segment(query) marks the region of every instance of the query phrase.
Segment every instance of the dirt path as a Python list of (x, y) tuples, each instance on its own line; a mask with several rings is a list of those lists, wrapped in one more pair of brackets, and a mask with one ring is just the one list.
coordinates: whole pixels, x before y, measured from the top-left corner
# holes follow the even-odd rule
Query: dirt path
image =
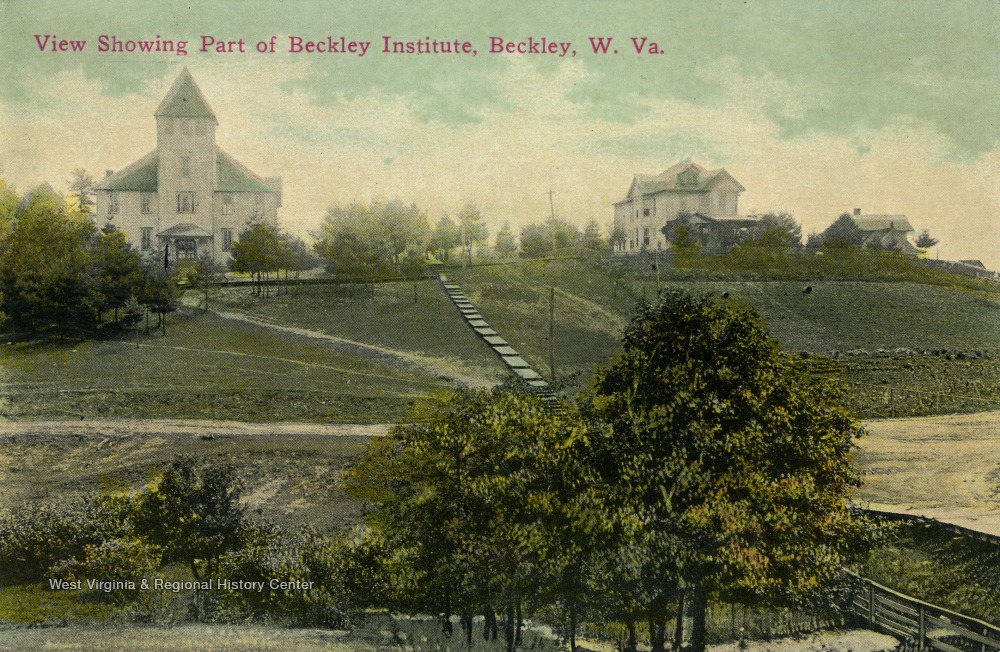
[(283, 325), (241, 313), (210, 311), (218, 318), (243, 322), (289, 334), (323, 341), (347, 353), (374, 358), (381, 362), (409, 368), (415, 368), (439, 377), (473, 387), (490, 387), (496, 384), (496, 380), (477, 373), (461, 364), (441, 358), (432, 357), (370, 344), (331, 335), (318, 331)]
[(859, 461), (866, 473), (858, 498), (881, 510), (926, 517), (1000, 536), (1000, 411), (973, 414), (893, 419), (865, 422), (869, 435), (859, 441)]
[(301, 422), (273, 422), (265, 423), (229, 421), (165, 419), (139, 420), (119, 419), (87, 419), (83, 420), (26, 420), (20, 421), (0, 420), (0, 436), (36, 435), (91, 436), (117, 436), (137, 434), (144, 435), (241, 436), (255, 437), (264, 436), (362, 436), (367, 437), (386, 436), (391, 424), (324, 424)]

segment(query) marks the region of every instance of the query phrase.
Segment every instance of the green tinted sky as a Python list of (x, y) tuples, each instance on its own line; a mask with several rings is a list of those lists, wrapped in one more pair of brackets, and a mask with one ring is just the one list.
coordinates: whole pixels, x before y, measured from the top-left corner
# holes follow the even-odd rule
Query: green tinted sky
[[(331, 202), (395, 195), (416, 200), (435, 216), (473, 198), (498, 222), (524, 223), (545, 212), (545, 191), (552, 185), (567, 217), (607, 222), (635, 172), (657, 172), (687, 155), (709, 166), (726, 166), (747, 188), (740, 209), (788, 209), (814, 231), (855, 203), (873, 212), (906, 212), (918, 228), (932, 227), (956, 257), (985, 257), (996, 245), (998, 143), (1000, 139), (1000, 3), (986, 0), (967, 2), (546, 2), (542, 3), (350, 2), (51, 2), (0, 0), (0, 126), (13, 135), (0, 139), (0, 166), (19, 187), (47, 180), (60, 187), (73, 167), (119, 168), (153, 147), (151, 110), (184, 65), (190, 69), (220, 118), (219, 143), (258, 172), (285, 176), (289, 222), (308, 230)], [(202, 34), (254, 43), (275, 34), (283, 51), (289, 35), (375, 41), (367, 56), (197, 53)], [(378, 52), (381, 36), (471, 40), (479, 56), (387, 56)], [(95, 50), (101, 33), (125, 39), (190, 39), (188, 57), (102, 54)], [(487, 55), (489, 36), (545, 38), (571, 42), (577, 57)], [(89, 41), (84, 54), (38, 52), (34, 33)], [(614, 37), (618, 55), (593, 55), (588, 37)], [(636, 55), (630, 36), (657, 42), (664, 55)]]

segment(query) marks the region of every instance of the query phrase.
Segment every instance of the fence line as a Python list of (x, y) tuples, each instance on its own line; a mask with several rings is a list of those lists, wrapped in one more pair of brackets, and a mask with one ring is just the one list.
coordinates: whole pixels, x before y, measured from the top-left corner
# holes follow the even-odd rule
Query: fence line
[(968, 652), (973, 649), (982, 652), (1000, 652), (1000, 627), (910, 597), (868, 579), (849, 572), (854, 579), (854, 591), (850, 605), (856, 615), (873, 627), (914, 642), (917, 650), (935, 649), (945, 652)]
[(955, 524), (942, 521), (931, 517), (914, 514), (907, 514), (868, 507), (861, 507), (862, 512), (887, 520), (901, 521), (913, 524), (926, 525), (932, 525), (962, 536), (1000, 546), (1000, 535), (994, 534)]

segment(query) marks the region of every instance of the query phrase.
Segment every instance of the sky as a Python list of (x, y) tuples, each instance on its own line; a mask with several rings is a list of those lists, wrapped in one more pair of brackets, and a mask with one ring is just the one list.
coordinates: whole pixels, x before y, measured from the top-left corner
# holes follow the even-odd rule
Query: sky
[[(593, 219), (607, 228), (635, 173), (654, 174), (687, 157), (708, 168), (725, 167), (744, 187), (739, 212), (790, 211), (808, 233), (820, 231), (845, 211), (906, 215), (918, 232), (927, 229), (941, 242), (932, 253), (944, 259), (979, 259), (1000, 270), (1000, 1), (817, 1), (491, 2), (168, 1), (149, 3), (85, 0), (68, 3), (49, 0), (0, 0), (0, 175), (22, 192), (46, 182), (66, 193), (73, 169), (83, 167), (97, 178), (132, 162), (155, 147), (154, 111), (182, 69), (187, 66), (218, 118), (217, 144), (261, 176), (282, 176), (285, 199), (278, 218), (293, 233), (314, 232), (330, 205), (396, 198), (415, 203), (434, 221), (474, 201), (495, 230), (544, 220), (553, 206), (557, 216), (582, 225)], [(404, 42), (467, 42), (476, 55), (383, 53), (384, 38)], [(186, 55), (170, 52), (101, 52), (100, 45), (112, 41), (187, 41)], [(356, 52), (292, 52), (293, 37), (322, 44), (357, 41)], [(60, 41), (86, 41), (82, 51), (58, 51)], [(613, 39), (606, 53), (595, 53), (591, 39)], [(556, 52), (536, 52), (542, 40)], [(215, 40), (203, 52), (203, 36)]]

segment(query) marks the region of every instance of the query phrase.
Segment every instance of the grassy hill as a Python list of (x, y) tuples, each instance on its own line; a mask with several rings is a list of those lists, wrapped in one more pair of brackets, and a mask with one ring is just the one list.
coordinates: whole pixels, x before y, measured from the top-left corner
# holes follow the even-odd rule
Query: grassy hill
[(212, 306), (262, 318), (256, 323), (188, 309), (169, 315), (165, 337), (159, 331), (113, 340), (73, 343), (21, 343), (0, 345), (0, 415), (8, 418), (81, 417), (230, 419), (255, 421), (286, 420), (362, 423), (397, 421), (413, 401), (429, 392), (465, 384), (493, 384), (501, 373), (499, 361), (471, 333), (434, 283), (425, 281), (418, 285), (418, 303), (414, 304), (411, 285), (383, 284), (368, 289), (375, 292), (359, 297), (331, 296), (337, 290), (323, 287), (265, 299), (253, 299), (245, 288), (221, 292)]
[(618, 339), (638, 299), (655, 297), (657, 290), (673, 287), (722, 295), (753, 305), (762, 313), (771, 333), (788, 349), (810, 359), (819, 353), (837, 362), (812, 364), (817, 374), (839, 372), (849, 388), (851, 406), (865, 418), (975, 411), (1000, 408), (1000, 292), (908, 282), (834, 281), (658, 280), (652, 272), (635, 273), (576, 260), (520, 261), (514, 264), (451, 270), (448, 276), (460, 284), (485, 317), (543, 375), (548, 373), (549, 299), (555, 289), (555, 372), (573, 389), (583, 386), (596, 365), (609, 359), (618, 350)]

